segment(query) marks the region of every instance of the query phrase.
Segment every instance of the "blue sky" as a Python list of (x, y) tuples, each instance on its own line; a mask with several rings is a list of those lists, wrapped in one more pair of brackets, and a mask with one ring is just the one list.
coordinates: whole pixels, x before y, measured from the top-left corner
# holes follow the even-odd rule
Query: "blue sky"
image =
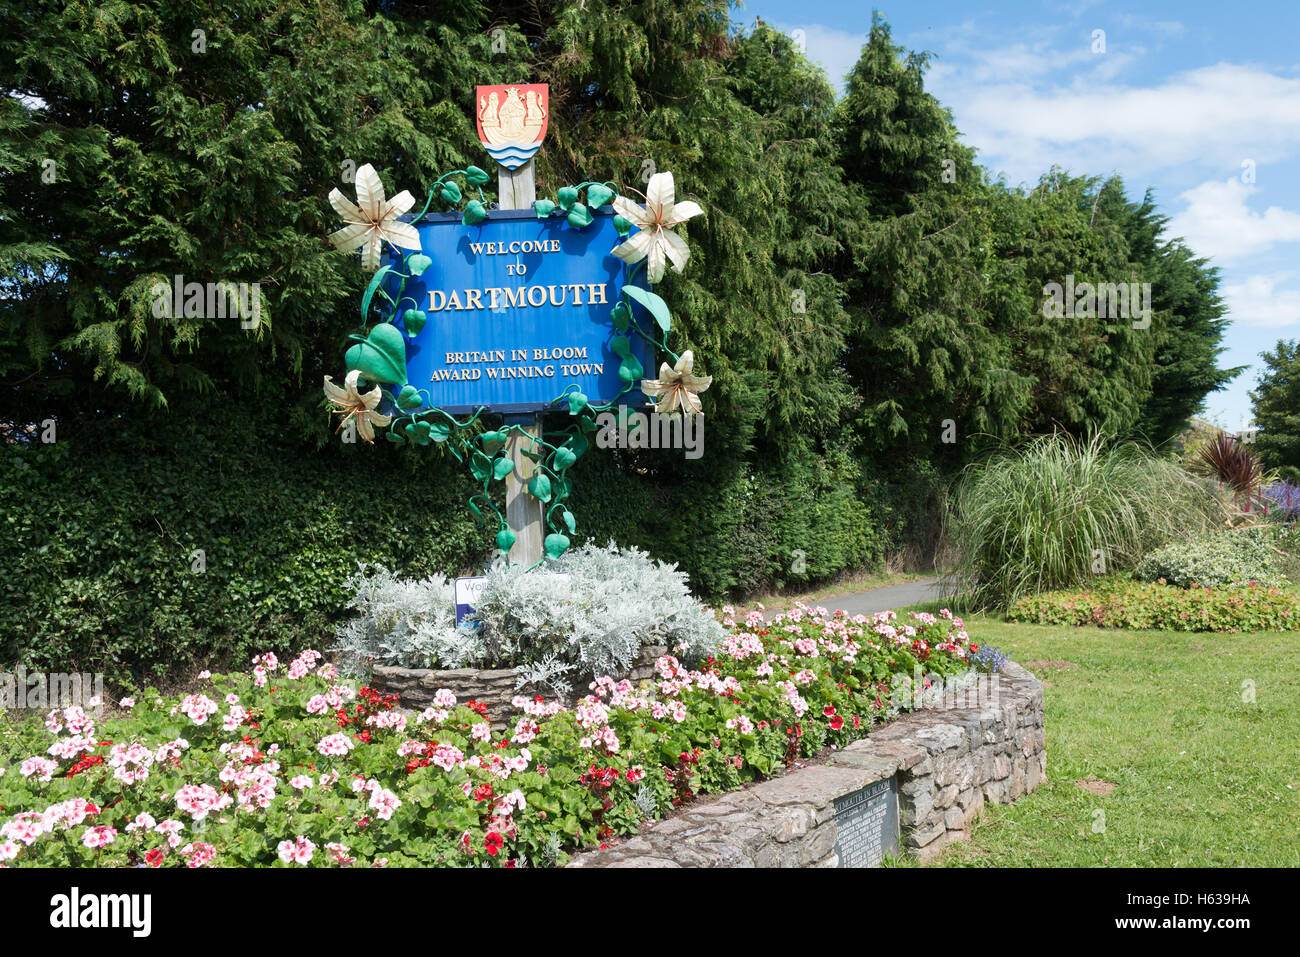
[[(1231, 430), (1247, 424), (1260, 353), (1282, 338), (1300, 338), (1300, 49), (1300, 2), (1253, 2), (1248, 4), (1057, 2), (981, 5), (964, 2), (911, 2), (880, 5), (897, 44), (935, 54), (926, 85), (952, 112), (965, 141), (978, 151), (978, 161), (1013, 184), (1031, 184), (1054, 163), (1078, 174), (1121, 175), (1132, 199), (1152, 186), (1159, 209), (1172, 219), (1167, 231), (1221, 268), (1221, 289), (1232, 320), (1221, 365), (1251, 365), (1225, 390), (1207, 398), (1207, 416)], [(754, 0), (734, 8), (732, 17), (748, 29), (757, 17), (801, 39), (837, 89), (856, 60), (870, 26), (871, 7), (846, 0)], [(1104, 31), (1104, 52), (1094, 51), (1097, 30)]]

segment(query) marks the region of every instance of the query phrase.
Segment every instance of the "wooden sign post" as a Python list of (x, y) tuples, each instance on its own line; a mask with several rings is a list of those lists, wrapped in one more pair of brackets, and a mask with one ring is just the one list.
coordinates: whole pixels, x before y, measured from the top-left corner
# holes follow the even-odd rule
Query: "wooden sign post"
[[(548, 87), (544, 84), (522, 84), (503, 87), (481, 86), (476, 89), (476, 119), (481, 142), (498, 164), (498, 206), (503, 209), (530, 209), (536, 199), (535, 168), (533, 158), (544, 137), (548, 123)], [(510, 562), (532, 565), (542, 560), (545, 534), (544, 504), (528, 494), (527, 483), (534, 475), (534, 462), (523, 454), (542, 433), (542, 412), (518, 416), (506, 416), (506, 424), (522, 424), (524, 429), (511, 431), (506, 451), (516, 466), (506, 478), (506, 521), (517, 536), (508, 556)]]

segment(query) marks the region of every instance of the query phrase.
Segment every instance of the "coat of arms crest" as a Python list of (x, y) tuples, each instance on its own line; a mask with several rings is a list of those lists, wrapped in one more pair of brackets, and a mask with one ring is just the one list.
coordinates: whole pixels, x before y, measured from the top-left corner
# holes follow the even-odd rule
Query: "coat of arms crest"
[(547, 128), (548, 85), (544, 84), (516, 84), (497, 86), (477, 86), (476, 91), (476, 119), (480, 140), (495, 161), (509, 170), (514, 170), (528, 162), (540, 147)]

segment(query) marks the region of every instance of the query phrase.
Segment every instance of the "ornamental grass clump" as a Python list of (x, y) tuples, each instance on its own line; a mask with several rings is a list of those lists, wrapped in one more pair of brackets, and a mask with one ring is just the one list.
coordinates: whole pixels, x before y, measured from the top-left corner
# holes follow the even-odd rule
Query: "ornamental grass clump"
[(1060, 433), (1038, 437), (1021, 449), (1005, 451), (967, 470), (957, 488), (945, 532), (952, 559), (948, 585), (965, 593), (972, 608), (1006, 608), (1025, 595), (1077, 586), (1100, 574), (1132, 568), (1147, 551), (1186, 537), (1206, 533), (1223, 520), (1223, 507), (1209, 486), (1172, 462), (1133, 442), (1108, 443), (1099, 433), (1084, 441)]

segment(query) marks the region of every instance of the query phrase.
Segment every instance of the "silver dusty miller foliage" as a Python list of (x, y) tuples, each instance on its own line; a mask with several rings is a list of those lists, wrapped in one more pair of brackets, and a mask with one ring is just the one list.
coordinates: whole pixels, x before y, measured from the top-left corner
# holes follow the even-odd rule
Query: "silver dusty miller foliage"
[(685, 573), (634, 548), (621, 549), (612, 543), (603, 548), (586, 544), (531, 572), (515, 566), (491, 568), (479, 597), (473, 625), (455, 626), (453, 584), (439, 575), (420, 581), (402, 580), (381, 566), (362, 566), (347, 584), (354, 594), (348, 605), (360, 614), (338, 628), (336, 647), (356, 670), (377, 664), (411, 667), (517, 667), (520, 685), (546, 685), (559, 694), (566, 694), (577, 677), (628, 671), (643, 645), (665, 645), (688, 661), (709, 654), (725, 632), (710, 612), (690, 594)]

